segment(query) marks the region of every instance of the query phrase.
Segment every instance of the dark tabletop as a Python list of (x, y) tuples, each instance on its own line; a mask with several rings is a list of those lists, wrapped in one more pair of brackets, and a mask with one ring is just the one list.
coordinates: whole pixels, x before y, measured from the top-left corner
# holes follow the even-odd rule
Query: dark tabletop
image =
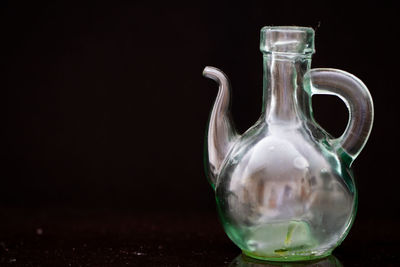
[[(260, 263), (242, 257), (238, 248), (227, 238), (217, 218), (216, 212), (171, 212), (159, 211), (148, 212), (92, 211), (62, 208), (31, 209), (9, 208), (1, 208), (2, 220), (0, 234), (0, 266), (7, 266), (199, 266), (264, 266)], [(319, 262), (301, 263), (294, 266), (400, 266), (399, 245), (399, 220), (357, 220), (347, 238), (334, 252), (332, 257)], [(267, 266), (292, 266), (264, 263)]]

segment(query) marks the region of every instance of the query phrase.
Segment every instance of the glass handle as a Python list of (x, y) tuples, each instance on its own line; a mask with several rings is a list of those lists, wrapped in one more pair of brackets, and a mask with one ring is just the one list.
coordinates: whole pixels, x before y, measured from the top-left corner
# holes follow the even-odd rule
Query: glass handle
[(373, 122), (374, 111), (372, 98), (367, 88), (361, 80), (351, 74), (341, 70), (325, 68), (319, 68), (315, 69), (311, 69), (307, 74), (310, 83), (311, 94), (335, 95), (344, 101), (349, 111), (349, 120), (346, 128), (341, 137), (332, 140), (336, 148), (337, 152), (348, 160), (350, 165), (362, 150), (370, 134)]

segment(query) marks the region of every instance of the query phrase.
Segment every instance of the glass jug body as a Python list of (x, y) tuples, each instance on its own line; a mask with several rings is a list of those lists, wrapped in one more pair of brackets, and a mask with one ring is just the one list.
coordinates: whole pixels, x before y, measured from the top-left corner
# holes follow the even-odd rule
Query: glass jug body
[[(260, 259), (283, 261), (304, 260), (327, 256), (344, 239), (350, 228), (356, 214), (357, 194), (350, 166), (352, 161), (365, 143), (372, 124), (372, 105), (360, 104), (348, 105), (365, 108), (370, 112), (370, 119), (360, 118), (361, 122), (351, 119), (344, 135), (338, 139), (333, 138), (317, 124), (313, 118), (311, 104), (311, 95), (317, 91), (318, 85), (329, 87), (332, 83), (318, 81), (310, 70), (311, 56), (314, 51), (313, 29), (297, 27), (265, 27), (261, 34), (261, 48), (264, 58), (264, 78), (263, 83), (264, 97), (261, 117), (250, 129), (240, 136), (231, 125), (227, 107), (221, 104), (226, 97), (221, 90), (211, 115), (208, 136), (207, 170), (216, 194), (217, 209), (226, 233), (235, 244), (239, 246), (246, 255)], [(332, 75), (336, 70), (328, 70), (324, 81), (333, 80), (337, 83), (341, 76), (346, 82), (340, 83), (342, 88), (355, 88), (352, 77)], [(354, 141), (350, 140), (358, 128), (368, 130)], [(216, 160), (216, 152), (220, 153), (220, 161)]]

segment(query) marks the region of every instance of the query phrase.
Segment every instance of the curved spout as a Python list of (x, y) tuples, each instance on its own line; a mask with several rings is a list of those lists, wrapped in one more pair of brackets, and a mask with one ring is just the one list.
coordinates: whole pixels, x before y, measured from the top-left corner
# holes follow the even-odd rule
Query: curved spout
[(222, 164), (227, 154), (238, 137), (238, 135), (233, 125), (229, 111), (230, 97), (230, 89), (228, 77), (223, 72), (216, 68), (207, 66), (203, 71), (203, 75), (216, 81), (219, 85), (219, 91), (210, 116), (208, 124), (208, 130), (206, 138), (207, 142), (205, 154), (205, 159), (206, 171), (208, 174), (210, 184), (215, 188), (216, 181)]

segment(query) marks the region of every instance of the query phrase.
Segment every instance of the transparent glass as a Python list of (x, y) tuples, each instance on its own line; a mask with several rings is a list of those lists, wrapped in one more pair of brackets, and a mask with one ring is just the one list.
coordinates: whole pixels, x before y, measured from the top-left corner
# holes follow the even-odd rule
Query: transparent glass
[[(351, 227), (356, 213), (357, 201), (357, 194), (350, 166), (365, 145), (371, 130), (373, 119), (373, 103), (367, 88), (358, 78), (344, 71), (333, 69), (310, 69), (311, 57), (314, 52), (314, 32), (311, 28), (299, 27), (264, 27), (261, 31), (260, 48), (263, 54), (264, 70), (263, 89), (264, 95), (262, 112), (259, 120), (251, 128), (241, 135), (234, 128), (229, 111), (230, 96), (229, 82), (224, 72), (212, 67), (205, 67), (203, 74), (219, 83), (219, 91), (209, 119), (205, 157), (206, 169), (210, 183), (215, 191), (218, 212), (225, 231), (232, 241), (248, 256), (260, 259), (276, 261), (288, 261), (309, 260), (329, 255), (343, 240)], [(333, 139), (313, 118), (311, 97), (316, 94), (325, 94), (338, 96), (344, 101), (349, 111), (349, 122), (342, 136)]]
[(244, 256), (246, 255), (241, 254), (234, 259), (229, 265), (229, 267), (301, 267), (344, 267), (341, 263), (337, 258), (332, 255), (322, 259), (318, 259), (310, 261), (290, 262), (292, 263), (282, 262), (272, 262), (262, 261), (255, 259)]

